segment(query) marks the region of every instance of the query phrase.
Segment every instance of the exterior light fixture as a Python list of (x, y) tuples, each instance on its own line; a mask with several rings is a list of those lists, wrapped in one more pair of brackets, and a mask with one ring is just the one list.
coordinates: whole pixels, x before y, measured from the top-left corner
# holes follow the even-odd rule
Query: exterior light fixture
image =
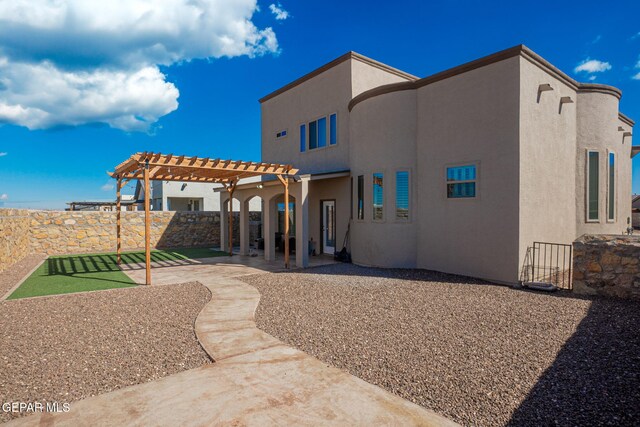
[(618, 126), (618, 131), (624, 131), (624, 128), (622, 126)]
[(256, 187), (256, 188), (261, 189), (263, 188), (263, 184), (258, 184)]

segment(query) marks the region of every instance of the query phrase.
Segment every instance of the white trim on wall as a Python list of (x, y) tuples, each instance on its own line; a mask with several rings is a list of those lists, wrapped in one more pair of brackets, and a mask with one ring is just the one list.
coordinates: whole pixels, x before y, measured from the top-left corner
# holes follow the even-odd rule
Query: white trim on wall
[[(585, 223), (601, 223), (600, 206), (600, 181), (600, 150), (587, 148), (585, 150), (585, 216)], [(590, 187), (589, 183), (590, 179), (589, 154), (593, 152), (598, 154), (598, 165), (597, 169), (598, 177), (598, 192), (596, 193), (598, 198), (597, 219), (590, 219), (589, 214), (589, 195)]]

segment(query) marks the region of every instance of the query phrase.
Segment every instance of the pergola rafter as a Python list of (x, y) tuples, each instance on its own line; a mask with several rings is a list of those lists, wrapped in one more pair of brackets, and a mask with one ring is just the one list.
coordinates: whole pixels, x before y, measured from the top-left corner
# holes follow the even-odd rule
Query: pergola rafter
[[(229, 254), (232, 255), (233, 241), (232, 235), (233, 223), (233, 211), (232, 204), (235, 187), (240, 179), (263, 175), (275, 175), (285, 188), (285, 218), (289, 217), (289, 195), (288, 186), (290, 176), (294, 175), (299, 171), (288, 165), (260, 162), (251, 162), (215, 159), (207, 157), (202, 158), (195, 156), (191, 157), (149, 152), (141, 152), (133, 155), (128, 159), (117, 166), (113, 172), (108, 172), (109, 176), (117, 180), (116, 191), (117, 217), (117, 253), (118, 265), (121, 261), (121, 188), (131, 179), (144, 180), (145, 202), (145, 241), (146, 283), (151, 285), (150, 260), (150, 181), (155, 180), (170, 181), (216, 183), (223, 184), (229, 194)], [(288, 221), (285, 227), (285, 246), (288, 246), (289, 236)], [(285, 249), (285, 266), (289, 268), (289, 252)]]

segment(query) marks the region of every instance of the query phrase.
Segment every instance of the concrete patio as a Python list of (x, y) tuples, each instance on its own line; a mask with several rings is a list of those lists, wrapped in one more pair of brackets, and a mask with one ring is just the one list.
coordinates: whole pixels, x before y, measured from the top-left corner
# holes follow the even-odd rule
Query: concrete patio
[[(39, 414), (14, 420), (9, 425), (193, 425), (407, 425), (452, 426), (456, 424), (432, 412), (383, 390), (289, 346), (256, 328), (253, 315), (261, 297), (256, 289), (238, 280), (239, 276), (283, 269), (282, 263), (265, 261), (262, 257), (233, 256), (188, 261), (181, 265), (155, 265), (153, 271), (153, 284), (197, 281), (208, 287), (213, 297), (197, 318), (195, 328), (198, 339), (215, 363), (164, 378), (160, 380), (123, 389), (72, 403), (69, 413)], [(138, 283), (144, 282), (145, 271), (140, 265), (126, 272)], [(318, 263), (334, 262), (330, 259), (312, 257)]]

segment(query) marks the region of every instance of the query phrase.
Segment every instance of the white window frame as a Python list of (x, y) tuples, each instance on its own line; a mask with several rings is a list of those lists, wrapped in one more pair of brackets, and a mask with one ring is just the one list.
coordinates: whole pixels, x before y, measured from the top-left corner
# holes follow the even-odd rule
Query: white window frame
[[(305, 153), (321, 151), (325, 149), (336, 147), (339, 145), (339, 115), (337, 111), (335, 111), (328, 114), (319, 116), (315, 118), (299, 124), (298, 129), (301, 125), (305, 125), (306, 138), (305, 151), (301, 152), (299, 150), (300, 147), (298, 145), (298, 152), (302, 153)], [(323, 147), (310, 148), (310, 123), (315, 121), (316, 122), (324, 118), (326, 121), (325, 129), (326, 133), (326, 145)], [(332, 145), (330, 143), (330, 118), (334, 113), (336, 116), (336, 144)], [(318, 129), (317, 125), (315, 129)]]
[[(460, 162), (448, 164), (444, 166), (443, 174), (445, 183), (444, 188), (444, 199), (451, 201), (471, 201), (480, 199), (480, 184), (481, 174), (480, 161), (469, 161), (465, 162)], [(475, 166), (476, 172), (476, 176), (475, 180), (447, 181), (447, 170), (450, 168), (461, 167), (465, 166)], [(448, 184), (468, 183), (469, 182), (475, 182), (475, 197), (448, 197)]]
[[(600, 151), (596, 149), (591, 149), (587, 148), (585, 151), (585, 186), (586, 190), (585, 195), (585, 223), (601, 223), (600, 206), (600, 197), (601, 181), (599, 173), (600, 171)], [(589, 219), (589, 202), (590, 184), (589, 186), (590, 177), (589, 154), (593, 152), (598, 153), (598, 187), (598, 191), (597, 196), (598, 200), (597, 219)]]
[[(388, 177), (387, 171), (383, 169), (376, 169), (375, 171), (370, 173), (369, 175), (371, 178), (370, 184), (371, 198), (371, 206), (370, 204), (372, 222), (379, 223), (387, 222), (386, 221), (387, 216), (385, 210), (387, 208), (387, 198), (388, 196), (384, 186), (387, 179), (384, 177)], [(374, 218), (374, 174), (382, 174), (383, 183), (382, 188), (382, 218)]]
[[(308, 122), (302, 122), (298, 125), (297, 130), (297, 136), (298, 134), (297, 141), (298, 143), (297, 147), (297, 151), (301, 154), (308, 152), (308, 143), (309, 143), (308, 139), (309, 133), (308, 126)], [(305, 145), (305, 149), (304, 151), (300, 151), (300, 142), (301, 144), (300, 137), (300, 127), (304, 125), (305, 127), (305, 139), (306, 137)]]
[[(617, 189), (618, 181), (617, 177), (618, 165), (618, 158), (616, 153), (611, 150), (607, 150), (607, 180), (606, 219), (608, 223), (612, 223), (616, 222), (618, 209), (617, 204)], [(610, 178), (610, 157), (612, 154), (614, 157), (614, 170), (613, 207), (613, 218), (611, 218), (610, 211), (610, 202), (609, 204), (611, 187)]]
[[(354, 221), (359, 222), (365, 222), (366, 218), (366, 200), (367, 178), (366, 180), (367, 174), (364, 172), (359, 172), (354, 175), (355, 180), (354, 191), (355, 210)], [(358, 189), (359, 182), (358, 178), (361, 176), (363, 177), (362, 196), (362, 218), (359, 217), (359, 208)]]
[[(400, 168), (395, 170), (393, 174), (394, 176), (394, 218), (396, 222), (403, 223), (410, 223), (413, 217), (412, 212), (413, 208), (412, 197), (413, 190), (412, 192), (413, 173), (412, 169), (407, 167), (408, 168)], [(408, 201), (409, 205), (408, 210), (408, 218), (399, 218), (397, 215), (397, 172), (408, 172)]]

